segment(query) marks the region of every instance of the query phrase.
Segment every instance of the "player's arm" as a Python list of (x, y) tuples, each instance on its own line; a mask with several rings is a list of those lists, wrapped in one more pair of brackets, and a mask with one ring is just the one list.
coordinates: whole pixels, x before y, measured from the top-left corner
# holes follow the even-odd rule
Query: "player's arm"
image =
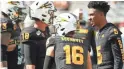
[(90, 54), (88, 51), (87, 60), (87, 69), (92, 69), (92, 66)]
[(111, 33), (110, 31), (110, 36), (109, 40), (111, 41), (111, 45), (112, 51), (114, 58), (114, 69), (122, 69), (123, 64), (122, 59), (123, 47), (121, 37), (120, 35), (122, 34), (117, 30), (115, 28)]
[(44, 66), (43, 69), (52, 69), (52, 66), (54, 62), (54, 50), (55, 42), (53, 38), (51, 37), (47, 39), (46, 45), (47, 47), (46, 54), (44, 62)]
[(35, 47), (35, 43), (32, 41), (27, 41), (22, 43), (24, 47), (24, 57), (26, 61), (25, 60), (26, 68), (27, 69), (35, 69), (35, 65), (34, 65), (36, 61), (34, 59), (36, 55), (34, 54), (32, 54), (32, 52), (36, 53), (35, 49), (34, 45)]
[[(36, 55), (34, 54), (36, 53), (35, 46), (36, 45), (34, 40), (29, 39), (33, 37), (34, 36), (30, 36), (33, 34), (31, 33), (35, 31), (31, 28), (24, 28), (21, 33), (21, 41), (24, 47), (24, 57), (26, 61), (25, 60), (26, 68), (27, 69), (35, 69), (35, 65), (34, 65), (36, 61), (34, 60)], [(31, 30), (28, 30), (29, 29)]]

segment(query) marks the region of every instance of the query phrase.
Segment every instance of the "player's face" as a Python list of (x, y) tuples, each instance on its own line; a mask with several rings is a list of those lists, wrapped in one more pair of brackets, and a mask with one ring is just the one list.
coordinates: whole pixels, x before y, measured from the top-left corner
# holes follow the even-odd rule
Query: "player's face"
[(89, 15), (88, 13), (89, 17), (89, 22), (90, 22), (92, 26), (99, 26), (101, 16), (100, 18), (100, 11), (99, 13), (96, 9), (90, 8), (89, 11)]
[(34, 21), (37, 23), (34, 24), (35, 28), (37, 28), (43, 31), (45, 31), (45, 30), (48, 25), (43, 22), (39, 20)]

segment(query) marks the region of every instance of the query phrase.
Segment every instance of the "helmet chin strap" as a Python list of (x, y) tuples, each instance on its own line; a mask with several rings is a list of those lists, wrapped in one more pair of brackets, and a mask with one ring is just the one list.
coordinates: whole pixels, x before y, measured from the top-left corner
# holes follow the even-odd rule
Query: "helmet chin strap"
[(53, 24), (54, 16), (54, 11), (49, 11), (50, 16), (49, 23), (49, 24)]
[(32, 19), (31, 14), (31, 9), (32, 8), (28, 7), (28, 11), (30, 19)]
[(49, 11), (50, 15), (49, 24), (54, 27), (51, 28), (53, 28), (53, 32), (52, 33), (56, 34), (56, 30), (55, 26), (52, 25), (55, 17), (54, 15), (54, 11)]

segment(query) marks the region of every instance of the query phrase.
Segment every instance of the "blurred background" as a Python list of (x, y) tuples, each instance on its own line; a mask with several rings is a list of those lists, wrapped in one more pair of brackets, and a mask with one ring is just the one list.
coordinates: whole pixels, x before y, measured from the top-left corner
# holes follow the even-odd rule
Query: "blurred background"
[[(84, 10), (82, 11), (83, 13), (83, 17), (82, 21), (87, 21), (84, 23), (87, 23), (88, 19), (88, 10), (87, 5), (89, 1), (53, 1), (53, 2), (56, 7), (58, 11), (57, 11), (56, 15), (64, 12), (69, 12), (73, 13), (77, 15), (79, 14), (79, 9), (80, 9)], [(110, 22), (114, 24), (124, 33), (124, 1), (108, 1), (108, 3), (109, 3), (111, 7), (108, 13), (107, 14), (107, 18), (108, 22)], [(26, 7), (30, 6), (34, 1), (21, 1), (21, 4), (19, 5)], [(0, 3), (0, 5), (5, 1), (3, 0), (1, 0)], [(124, 38), (124, 35), (122, 35), (123, 36)]]
[[(79, 13), (79, 9), (82, 9), (83, 17), (82, 21), (85, 21), (83, 22), (85, 26), (86, 25), (88, 24), (88, 7), (87, 6), (89, 1), (53, 1), (54, 4), (57, 10), (56, 16), (57, 15), (64, 12), (70, 12), (76, 14), (78, 17)], [(108, 1), (108, 3), (109, 3), (111, 7), (109, 11), (109, 13), (108, 11), (106, 18), (107, 16), (107, 21), (112, 23), (116, 25), (120, 30), (123, 34), (122, 35), (122, 41), (124, 45), (124, 1)], [(25, 8), (26, 8), (25, 12), (28, 12), (28, 6), (29, 6), (35, 1), (19, 1), (21, 2), (20, 5), (21, 6)], [(1, 5), (2, 3), (3, 5), (4, 0), (0, 0), (0, 10), (1, 9), (5, 7)]]
[[(89, 1), (53, 1), (55, 6), (56, 6), (57, 10), (58, 10), (56, 14), (56, 15), (64, 12), (69, 12), (73, 13), (78, 14), (79, 11), (78, 10), (79, 8), (83, 10), (84, 17), (83, 15), (85, 21), (86, 20), (87, 22), (88, 16), (88, 10), (87, 5)], [(120, 28), (120, 27), (124, 27), (124, 1), (108, 1), (108, 2), (111, 6), (111, 8), (108, 13), (107, 16), (108, 23), (109, 22), (114, 23), (116, 26)], [(25, 7), (27, 7), (31, 5), (34, 1), (21, 1), (21, 4), (19, 4)], [(0, 5), (1, 5), (3, 1), (0, 1)], [(122, 31), (124, 32), (124, 28)]]

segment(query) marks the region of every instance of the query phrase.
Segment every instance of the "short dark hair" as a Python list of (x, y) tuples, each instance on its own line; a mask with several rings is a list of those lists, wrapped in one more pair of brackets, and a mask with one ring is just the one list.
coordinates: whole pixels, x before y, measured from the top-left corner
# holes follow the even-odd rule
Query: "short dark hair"
[(88, 5), (88, 8), (92, 8), (102, 11), (104, 13), (105, 17), (110, 8), (110, 5), (108, 5), (108, 2), (102, 1), (90, 1)]

